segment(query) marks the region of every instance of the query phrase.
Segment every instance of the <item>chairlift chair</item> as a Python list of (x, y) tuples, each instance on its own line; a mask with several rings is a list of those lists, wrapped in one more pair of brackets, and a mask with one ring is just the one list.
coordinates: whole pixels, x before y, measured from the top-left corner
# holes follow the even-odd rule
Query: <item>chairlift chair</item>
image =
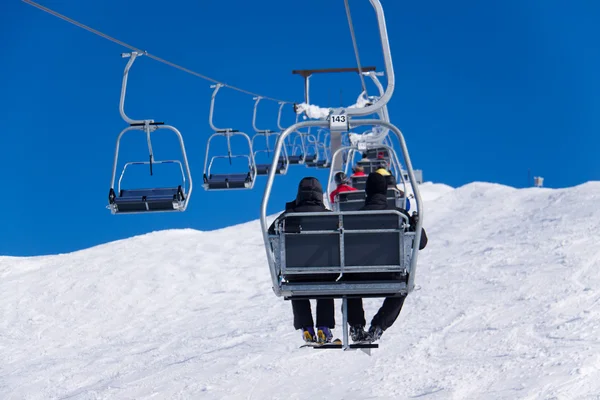
[[(350, 175), (350, 185), (358, 191), (344, 192), (340, 193), (336, 196), (343, 205), (338, 205), (334, 203), (333, 207), (342, 211), (359, 209), (364, 204), (366, 184), (369, 175), (359, 176), (354, 176)], [(401, 175), (399, 179), (394, 176), (396, 179), (396, 187), (388, 188), (387, 196), (389, 205), (407, 209), (406, 182)], [(368, 149), (360, 149), (356, 146), (343, 146), (337, 150), (332, 158), (337, 158), (347, 153), (352, 156), (371, 151)], [(392, 147), (385, 145), (378, 146), (378, 152), (384, 151), (394, 163), (399, 163), (397, 154)], [(329, 174), (327, 192), (329, 194), (335, 189), (334, 184), (334, 176), (337, 171), (332, 168)], [(347, 163), (345, 173), (348, 175), (347, 169), (350, 163)]]
[[(320, 151), (322, 147), (319, 142), (316, 136), (309, 132), (306, 136), (307, 145), (306, 146), (307, 153), (305, 157), (305, 165), (308, 167), (324, 168), (327, 163), (324, 153), (322, 156)], [(313, 149), (312, 153), (309, 149)]]
[[(254, 157), (256, 161), (258, 155), (263, 154), (272, 155), (272, 150), (270, 146), (269, 139), (271, 137), (278, 138), (280, 133), (274, 131), (262, 129), (258, 129), (256, 125), (256, 119), (258, 104), (263, 97), (254, 97), (255, 102), (253, 116), (253, 128), (256, 132), (251, 141)], [(276, 168), (276, 173), (283, 175), (287, 173), (289, 163), (286, 149), (284, 146), (282, 155), (280, 158)], [(256, 165), (257, 175), (262, 176), (267, 175), (271, 166), (271, 163), (257, 163)], [(256, 150), (258, 147), (258, 139), (262, 138), (264, 138), (265, 145), (264, 149)], [(286, 103), (280, 102), (278, 118), (278, 124), (280, 123), (281, 115), (283, 107)]]
[[(252, 189), (254, 185), (257, 171), (250, 137), (246, 133), (229, 128), (217, 128), (213, 123), (213, 119), (215, 100), (217, 93), (223, 84), (217, 84), (210, 87), (214, 89), (211, 99), (209, 118), (209, 123), (214, 132), (209, 138), (207, 142), (203, 176), (204, 182), (203, 186), (206, 191), (215, 190)], [(216, 160), (228, 159), (231, 165), (233, 159), (241, 159), (247, 160), (247, 170), (243, 172), (227, 173), (213, 173), (213, 165)], [(212, 140), (220, 137), (225, 137), (227, 145), (227, 155), (220, 155), (210, 156), (210, 147)], [(231, 138), (235, 136), (241, 136), (247, 144), (249, 149), (247, 154), (234, 154), (231, 145)]]
[[(192, 180), (182, 135), (177, 129), (169, 125), (149, 119), (145, 120), (132, 120), (125, 114), (124, 106), (128, 76), (129, 71), (136, 58), (145, 54), (140, 52), (122, 53), (122, 58), (129, 58), (124, 73), (120, 101), (120, 113), (122, 117), (129, 125), (117, 137), (112, 176), (108, 199), (108, 207), (112, 214), (125, 214), (154, 212), (185, 211), (192, 193)], [(181, 180), (175, 185), (170, 187), (148, 188), (129, 188), (125, 189), (121, 187), (122, 181), (126, 171), (130, 166), (148, 165), (151, 176), (155, 165), (174, 164), (178, 165), (181, 173)], [(149, 152), (149, 161), (126, 162), (121, 173), (115, 191), (115, 184), (121, 139), (126, 133), (140, 130), (145, 133)], [(151, 134), (160, 129), (166, 129), (175, 133), (179, 140), (182, 153), (182, 160), (155, 160), (151, 139)], [(189, 184), (189, 189), (186, 184), (186, 173)]]
[[(291, 165), (301, 165), (305, 163), (306, 148), (305, 147), (305, 134), (299, 131), (294, 131), (291, 136), (284, 140), (283, 148), (284, 152), (287, 156), (288, 164)], [(281, 111), (278, 120), (278, 126), (281, 131), (285, 131), (285, 128), (281, 126)], [(297, 125), (299, 117), (297, 113), (295, 122)]]
[(301, 165), (305, 164), (306, 156), (306, 149), (305, 138), (306, 134), (298, 131), (296, 131), (292, 133), (293, 135), (293, 140), (287, 138), (285, 142), (286, 151), (288, 155), (288, 160), (289, 164), (296, 165)]
[[(414, 228), (406, 213), (397, 210), (363, 211), (335, 210), (331, 212), (288, 213), (276, 224), (274, 234), (269, 234), (266, 221), (266, 210), (272, 187), (274, 174), (270, 172), (261, 208), (261, 223), (274, 290), (277, 295), (288, 299), (342, 298), (344, 310), (344, 343), (341, 347), (345, 349), (357, 348), (362, 346), (348, 344), (346, 299), (356, 297), (389, 297), (406, 295), (413, 289), (418, 249), (414, 244), (419, 243), (421, 234), (420, 218)], [(405, 143), (400, 131), (394, 125), (379, 121), (388, 125), (396, 135), (400, 136), (400, 142), (409, 173), (413, 174)], [(413, 187), (417, 204), (417, 210), (422, 217), (422, 205), (417, 186)], [(339, 148), (332, 156), (332, 163), (345, 152), (349, 148)], [(281, 133), (284, 140), (298, 126), (293, 126)], [(348, 196), (365, 196), (354, 192), (346, 192), (339, 195)], [(322, 124), (324, 121), (309, 121), (297, 125)], [(398, 191), (391, 189), (395, 205)], [(281, 151), (281, 143), (275, 150), (275, 158)], [(373, 120), (356, 120), (356, 125)], [(378, 347), (373, 344), (366, 347)]]
[(317, 168), (324, 169), (329, 168), (331, 164), (330, 161), (331, 160), (330, 155), (329, 148), (326, 142), (328, 137), (330, 136), (329, 131), (320, 128), (317, 132), (315, 145), (316, 147), (316, 159), (309, 165)]
[[(397, 136), (408, 173), (416, 202), (417, 217), (412, 219), (400, 210), (323, 212), (286, 214), (277, 220), (274, 232), (269, 232), (267, 221), (267, 208), (276, 171), (270, 171), (268, 176), (260, 212), (261, 228), (274, 291), (276, 295), (288, 299), (343, 298), (343, 344), (335, 347), (346, 350), (362, 346), (348, 343), (347, 299), (354, 297), (380, 297), (403, 296), (414, 290), (423, 217), (423, 206), (418, 187), (415, 182), (414, 173), (402, 132), (388, 121), (372, 119), (352, 119), (358, 116), (366, 116), (376, 112), (387, 104), (392, 96), (395, 80), (383, 9), (380, 0), (370, 0), (377, 18), (388, 83), (384, 94), (377, 101), (362, 108), (344, 108), (332, 110), (329, 120), (307, 121), (295, 124), (284, 130), (275, 150), (274, 163), (281, 152), (281, 143), (295, 130), (311, 127), (328, 127), (339, 139), (339, 134), (356, 127), (369, 126), (381, 126)], [(331, 173), (341, 165), (337, 158), (342, 153), (337, 145), (333, 148)], [(378, 347), (376, 343), (368, 347)]]

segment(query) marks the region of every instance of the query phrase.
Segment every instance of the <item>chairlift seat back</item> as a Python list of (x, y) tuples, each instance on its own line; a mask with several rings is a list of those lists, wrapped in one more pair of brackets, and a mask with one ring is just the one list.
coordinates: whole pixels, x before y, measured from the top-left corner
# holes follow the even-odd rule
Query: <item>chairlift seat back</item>
[[(257, 175), (268, 175), (272, 164), (268, 163), (269, 164), (257, 164), (256, 167)], [(278, 174), (285, 174), (286, 170), (287, 170), (286, 165), (285, 159), (281, 157), (280, 156), (278, 164), (277, 162), (275, 173)]]
[[(337, 194), (335, 201), (335, 206), (338, 211), (356, 211), (360, 209), (364, 206), (366, 197), (364, 190), (356, 190), (358, 191), (342, 192)], [(391, 210), (396, 207), (405, 208), (405, 202), (406, 198), (402, 196), (398, 189), (388, 188), (386, 196), (388, 206)]]
[(366, 150), (366, 157), (369, 159), (379, 159), (380, 162), (382, 158), (389, 161), (390, 157), (389, 150), (386, 148), (370, 148)]
[(306, 164), (309, 167), (323, 168), (327, 168), (329, 167), (329, 163), (328, 160), (313, 160), (315, 159), (308, 161), (307, 159)]
[[(414, 233), (406, 232), (404, 221), (395, 211), (374, 213), (367, 211), (353, 214), (312, 215), (316, 212), (284, 217), (280, 223), (281, 231), (277, 238), (272, 238), (280, 274), (282, 291), (291, 293), (288, 298), (316, 297), (371, 296), (393, 296), (405, 292), (407, 275), (410, 262), (410, 247), (414, 238)], [(336, 282), (342, 271), (344, 276)]]
[(176, 188), (128, 189), (123, 189), (119, 192), (119, 196), (114, 196), (114, 191), (111, 189), (109, 196), (109, 201), (115, 213), (139, 212), (162, 211), (174, 211), (182, 209), (185, 198), (181, 185)]
[(290, 155), (289, 154), (288, 159), (289, 164), (295, 165), (302, 164), (304, 161), (304, 156), (302, 155)]
[(355, 176), (351, 177), (351, 185), (358, 190), (362, 190), (364, 191), (366, 187), (366, 181), (368, 177), (369, 176)]
[(250, 187), (252, 182), (252, 178), (250, 172), (245, 174), (212, 174), (209, 176), (204, 175), (204, 184), (206, 188), (211, 189), (244, 189)]

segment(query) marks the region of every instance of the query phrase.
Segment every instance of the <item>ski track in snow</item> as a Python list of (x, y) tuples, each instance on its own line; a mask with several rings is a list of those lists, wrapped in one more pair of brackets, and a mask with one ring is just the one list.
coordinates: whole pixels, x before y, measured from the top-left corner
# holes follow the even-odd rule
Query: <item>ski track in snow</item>
[[(258, 220), (216, 231), (172, 230), (152, 233), (68, 254), (26, 258), (0, 257), (0, 399), (307, 399), (600, 399), (600, 237), (600, 182), (590, 182), (567, 189), (516, 189), (491, 183), (472, 183), (456, 189), (444, 185), (427, 183), (421, 186), (429, 244), (420, 254), (415, 291), (409, 295), (397, 323), (386, 332), (370, 356), (358, 351), (299, 349), (302, 335), (293, 330), (291, 304), (273, 294)], [(364, 302), (368, 322), (380, 305), (382, 299), (368, 299)], [(341, 301), (336, 301), (337, 337), (341, 337)]]

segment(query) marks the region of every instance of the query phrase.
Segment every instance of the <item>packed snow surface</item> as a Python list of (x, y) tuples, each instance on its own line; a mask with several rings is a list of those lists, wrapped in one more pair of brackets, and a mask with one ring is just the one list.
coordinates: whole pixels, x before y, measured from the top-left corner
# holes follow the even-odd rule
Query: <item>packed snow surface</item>
[[(298, 349), (302, 335), (293, 329), (291, 304), (273, 294), (258, 220), (212, 232), (188, 230), (159, 231), (69, 254), (27, 258), (0, 257), (0, 399), (461, 399), (600, 399), (600, 182), (591, 182), (567, 189), (517, 189), (490, 183), (473, 183), (456, 189), (428, 182), (420, 187), (426, 205), (424, 220), (430, 243), (420, 254), (416, 290), (409, 295), (397, 323), (387, 330), (370, 356), (360, 351)], [(367, 321), (377, 311), (382, 299), (366, 299)], [(336, 301), (337, 336), (341, 336), (340, 301)]]

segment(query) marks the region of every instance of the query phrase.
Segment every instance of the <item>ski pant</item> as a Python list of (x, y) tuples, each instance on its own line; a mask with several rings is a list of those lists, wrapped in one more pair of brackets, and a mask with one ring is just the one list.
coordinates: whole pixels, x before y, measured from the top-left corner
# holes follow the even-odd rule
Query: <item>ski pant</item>
[[(398, 297), (387, 297), (378, 311), (371, 321), (371, 326), (380, 326), (383, 331), (392, 326), (395, 321), (398, 317), (401, 311), (406, 295)], [(364, 327), (366, 324), (363, 307), (362, 298), (350, 298), (347, 300), (348, 308), (348, 323), (352, 326), (358, 325)]]
[[(291, 300), (294, 317), (294, 325), (295, 329), (300, 329), (306, 327), (315, 327), (313, 320), (310, 301), (308, 300)], [(317, 299), (317, 309), (316, 313), (317, 319), (316, 327), (327, 327), (331, 329), (335, 328), (334, 303), (334, 299)]]

